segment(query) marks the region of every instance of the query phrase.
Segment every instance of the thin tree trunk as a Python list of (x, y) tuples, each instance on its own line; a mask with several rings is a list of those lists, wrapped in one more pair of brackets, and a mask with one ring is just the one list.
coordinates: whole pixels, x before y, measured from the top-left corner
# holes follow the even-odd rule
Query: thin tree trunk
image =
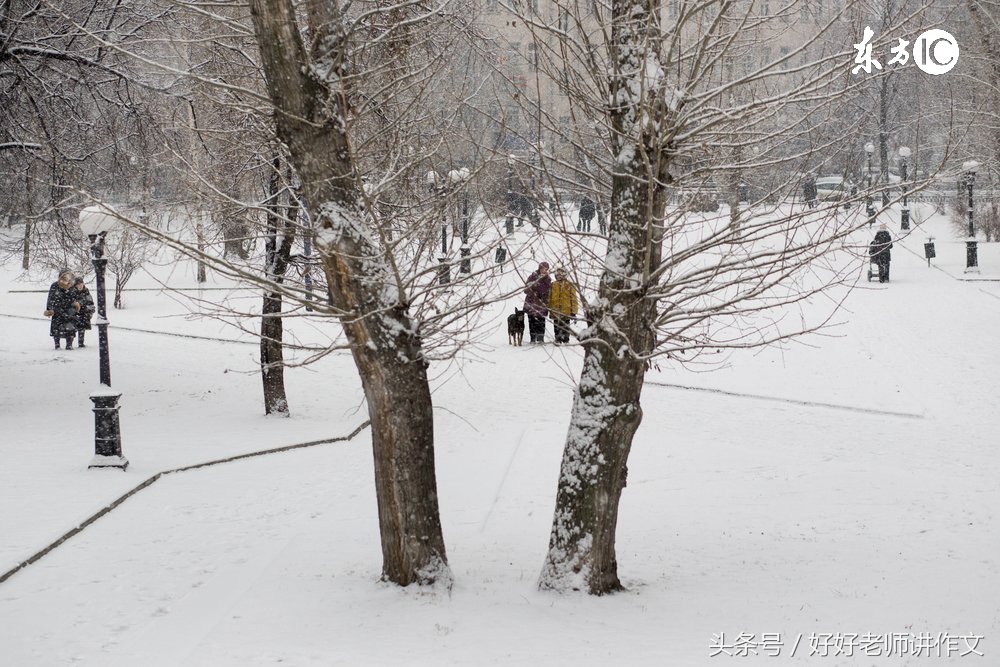
[(323, 60), (323, 79), (304, 46), (292, 3), (288, 0), (251, 0), (250, 7), (270, 98), (276, 104), (277, 137), (288, 147), (290, 158), (300, 178), (317, 227), (316, 239), (329, 287), (331, 304), (337, 309), (362, 382), (371, 422), (376, 486), (383, 557), (383, 578), (398, 584), (451, 582), (439, 515), (434, 462), (433, 414), (421, 337), (409, 314), (409, 304), (395, 274), (365, 224), (347, 131), (347, 78), (340, 69), (348, 46), (336, 3), (308, 3), (310, 37)]
[(887, 206), (889, 202), (889, 180), (888, 176), (889, 170), (888, 142), (889, 134), (889, 86), (890, 74), (886, 74), (881, 77), (879, 91), (879, 133), (878, 140), (880, 165), (879, 170), (882, 189), (882, 206)]
[[(260, 343), (260, 356), (265, 414), (290, 415), (284, 380), (282, 298), (280, 291), (267, 286), (263, 296)], [(288, 266), (291, 249), (294, 241), (294, 233), (287, 221), (281, 225), (279, 213), (279, 191), (280, 157), (276, 155), (273, 160), (268, 192), (266, 249), (265, 258), (265, 274), (269, 282), (281, 284)], [(283, 228), (282, 241), (280, 247), (278, 243), (279, 225)]]
[(32, 211), (32, 188), (30, 174), (26, 171), (25, 179), (26, 191), (25, 224), (23, 240), (22, 265), (22, 270), (28, 270), (30, 266), (30, 253), (32, 222), (31, 223)]

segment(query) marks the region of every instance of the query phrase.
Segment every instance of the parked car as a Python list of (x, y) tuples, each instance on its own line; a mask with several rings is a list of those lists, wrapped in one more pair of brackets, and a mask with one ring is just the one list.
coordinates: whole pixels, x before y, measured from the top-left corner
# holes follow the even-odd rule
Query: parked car
[(855, 190), (854, 184), (840, 176), (823, 176), (816, 179), (817, 198), (822, 201), (837, 201), (848, 199)]

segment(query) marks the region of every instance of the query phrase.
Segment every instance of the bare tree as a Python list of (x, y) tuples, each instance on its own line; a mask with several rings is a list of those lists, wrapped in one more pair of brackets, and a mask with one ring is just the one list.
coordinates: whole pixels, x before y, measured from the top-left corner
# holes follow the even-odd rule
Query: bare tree
[[(791, 204), (800, 172), (817, 164), (839, 163), (859, 146), (857, 129), (825, 137), (824, 119), (859, 102), (861, 79), (844, 74), (844, 65), (854, 59), (839, 9), (806, 26), (790, 27), (797, 3), (712, 3), (609, 0), (591, 14), (560, 4), (576, 24), (554, 28), (548, 17), (520, 13), (534, 30), (535, 52), (542, 55), (541, 71), (565, 93), (571, 112), (585, 121), (567, 126), (541, 114), (551, 133), (569, 143), (598, 173), (585, 174), (580, 162), (554, 149), (540, 156), (549, 170), (560, 170), (611, 194), (610, 224), (605, 257), (584, 257), (571, 240), (566, 245), (579, 272), (596, 271), (599, 283), (587, 317), (593, 324), (580, 334), (585, 355), (564, 449), (548, 553), (540, 579), (542, 589), (579, 588), (598, 595), (620, 590), (615, 543), (618, 513), (632, 441), (642, 420), (641, 395), (646, 372), (654, 363), (684, 363), (717, 351), (771, 344), (821, 327), (836, 306), (837, 296), (824, 317), (788, 323), (782, 313), (838, 285), (850, 286), (858, 273), (848, 236), (864, 222), (833, 203), (810, 213)], [(745, 210), (698, 214), (689, 203), (718, 190), (733, 172), (755, 181), (757, 193)], [(786, 47), (777, 53), (761, 46), (780, 34)]]
[[(450, 579), (439, 515), (434, 464), (433, 416), (421, 336), (409, 314), (409, 301), (396, 271), (367, 227), (349, 126), (354, 72), (350, 71), (352, 40), (350, 25), (339, 2), (310, 3), (304, 8), (311, 44), (304, 43), (295, 6), (290, 0), (251, 0), (250, 7), (268, 90), (275, 107), (278, 138), (286, 145), (317, 226), (317, 241), (330, 291), (330, 298), (341, 320), (362, 381), (371, 420), (385, 579), (403, 585)], [(432, 20), (413, 2), (394, 7), (401, 28)], [(386, 25), (386, 39), (396, 33), (392, 25)], [(374, 5), (372, 18), (387, 14)]]

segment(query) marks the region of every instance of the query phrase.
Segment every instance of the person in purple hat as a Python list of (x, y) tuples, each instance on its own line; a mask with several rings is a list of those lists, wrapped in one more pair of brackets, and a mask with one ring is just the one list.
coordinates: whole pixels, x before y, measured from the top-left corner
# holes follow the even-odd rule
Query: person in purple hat
[(544, 338), (551, 282), (549, 275), (549, 263), (541, 262), (537, 270), (529, 276), (526, 284), (524, 310), (527, 314), (529, 327), (529, 343), (544, 343)]

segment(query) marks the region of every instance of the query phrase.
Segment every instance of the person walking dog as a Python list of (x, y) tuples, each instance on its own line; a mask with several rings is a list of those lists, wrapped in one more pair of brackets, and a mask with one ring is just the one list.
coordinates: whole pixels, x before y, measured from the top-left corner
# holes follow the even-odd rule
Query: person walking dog
[(527, 314), (529, 329), (529, 343), (544, 343), (545, 326), (551, 287), (551, 279), (548, 274), (550, 265), (546, 262), (541, 262), (537, 270), (530, 275), (526, 283), (524, 309)]
[(570, 336), (570, 319), (576, 316), (578, 308), (577, 293), (576, 289), (568, 279), (565, 270), (557, 268), (555, 272), (556, 281), (551, 284), (549, 299), (549, 309), (553, 324), (556, 344), (568, 343)]

